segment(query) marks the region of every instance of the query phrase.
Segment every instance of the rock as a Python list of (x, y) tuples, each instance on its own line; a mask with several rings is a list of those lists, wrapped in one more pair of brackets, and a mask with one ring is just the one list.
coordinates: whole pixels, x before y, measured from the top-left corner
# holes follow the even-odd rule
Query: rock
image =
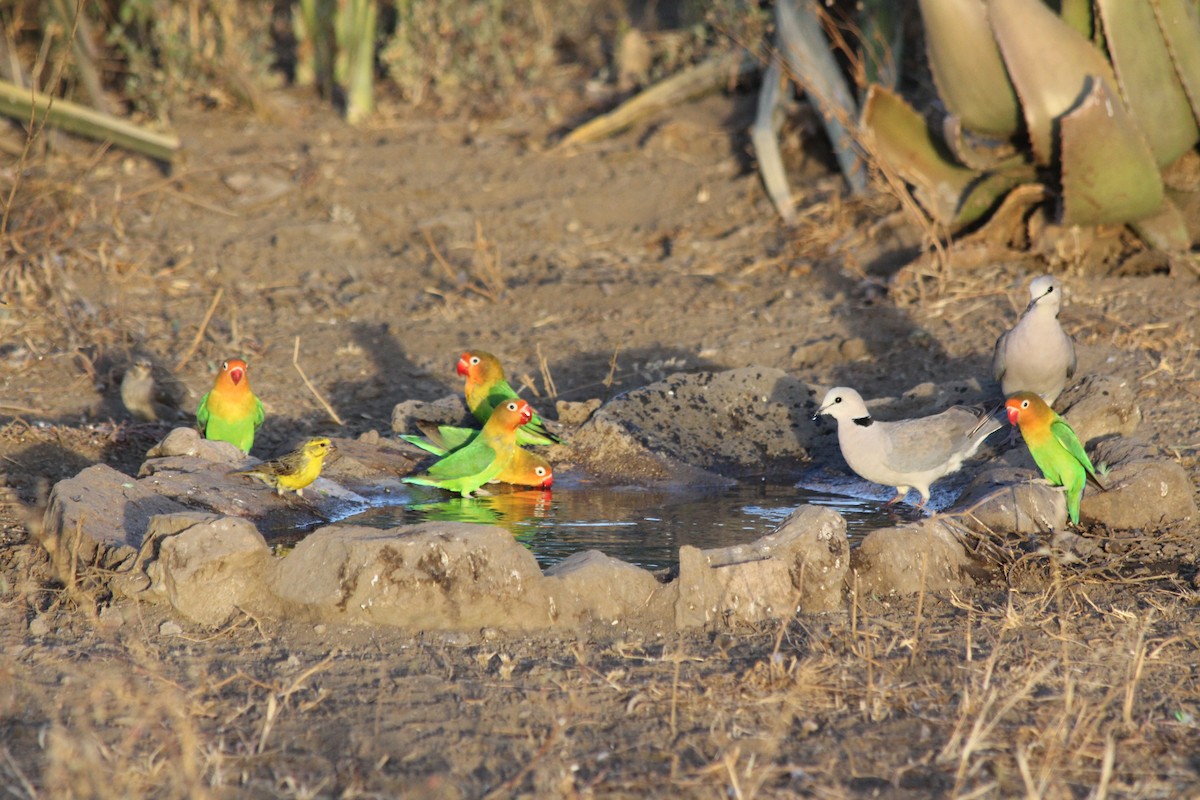
[(412, 630), (477, 630), (487, 625), (515, 631), (547, 627), (554, 623), (543, 583), (543, 577), (532, 554), (503, 529), (487, 525), (445, 522), (431, 522), (387, 530), (331, 525), (309, 534), (278, 565), (268, 583), (288, 614), (314, 621), (384, 624)]
[(1100, 524), (1114, 530), (1159, 529), (1170, 524), (1194, 519), (1196, 515), (1194, 488), (1184, 468), (1176, 462), (1163, 460), (1132, 460), (1119, 463), (1102, 478), (1109, 490), (1101, 491), (1091, 484), (1085, 487), (1080, 509), (1081, 522), (1087, 524)]
[(184, 505), (157, 492), (154, 488), (101, 463), (82, 470), (77, 476), (57, 482), (51, 492), (42, 527), (42, 542), (62, 576), (70, 569), (69, 561), (96, 563), (107, 568), (114, 568), (132, 557), (141, 544), (151, 518), (156, 515), (174, 513), (186, 510)]
[(685, 545), (680, 551), (679, 595), (676, 607), (676, 625), (681, 628), (707, 624), (718, 619), (750, 622), (793, 615), (798, 607), (808, 613), (842, 609), (842, 588), (850, 559), (845, 519), (831, 509), (812, 506), (802, 506), (785, 520), (774, 532), (750, 544), (702, 551)]
[(926, 519), (921, 522), (873, 531), (851, 555), (851, 580), (856, 574), (858, 591), (877, 595), (896, 594), (902, 595), (961, 588), (974, 582), (974, 574), (982, 572), (982, 566), (970, 558), (951, 525), (937, 519)]
[(583, 402), (557, 401), (556, 406), (556, 413), (560, 423), (568, 427), (577, 427), (585, 423), (601, 405), (600, 399), (594, 398)]
[(193, 427), (181, 427), (174, 429), (160, 442), (147, 452), (147, 459), (157, 459), (178, 456), (184, 456), (227, 465), (240, 465), (246, 461), (246, 455), (234, 445), (227, 442), (206, 439)]
[(666, 590), (649, 571), (594, 550), (574, 554), (545, 570), (547, 596), (552, 606), (552, 615), (562, 622), (572, 620), (582, 623), (591, 621), (613, 623), (643, 616), (657, 595), (664, 594)]
[(1066, 390), (1057, 401), (1060, 413), (1072, 427), (1081, 441), (1089, 449), (1101, 438), (1113, 436), (1132, 436), (1141, 420), (1141, 413), (1136, 403), (1133, 390), (1127, 382), (1111, 376), (1092, 374)]
[(160, 543), (158, 557), (146, 570), (152, 581), (148, 594), (163, 596), (183, 617), (200, 624), (213, 626), (225, 624), (239, 609), (272, 610), (274, 606), (264, 588), (273, 560), (266, 542), (253, 523), (236, 517), (206, 518), (202, 515), (188, 514), (175, 519), (156, 518), (155, 523), (168, 531), (184, 525), (183, 531), (165, 535)]
[(778, 369), (750, 367), (714, 373), (674, 374), (662, 381), (621, 394), (599, 409), (570, 439), (570, 458), (593, 472), (614, 480), (645, 482), (689, 480), (685, 466), (694, 469), (694, 480), (714, 481), (711, 475), (733, 476), (768, 473), (792, 474), (797, 460), (808, 460), (808, 445), (816, 433), (810, 414), (815, 409), (814, 390)]
[(180, 636), (183, 632), (183, 627), (174, 621), (168, 620), (160, 624), (159, 629), (159, 634), (163, 636)]
[(399, 486), (401, 477), (412, 473), (421, 462), (428, 458), (428, 454), (404, 442), (380, 437), (376, 433), (373, 441), (361, 438), (357, 440), (337, 438), (332, 439), (336, 451), (322, 469), (322, 477), (359, 492), (376, 492)]
[(1063, 529), (1068, 521), (1065, 496), (1061, 488), (1050, 485), (1035, 467), (993, 466), (978, 474), (947, 512), (957, 516), (970, 528), (977, 531), (1029, 534)]
[(460, 394), (446, 396), (435, 401), (408, 400), (394, 406), (391, 417), (391, 430), (396, 433), (418, 433), (416, 425), (418, 421), (455, 425), (474, 425), (478, 423), (471, 414)]

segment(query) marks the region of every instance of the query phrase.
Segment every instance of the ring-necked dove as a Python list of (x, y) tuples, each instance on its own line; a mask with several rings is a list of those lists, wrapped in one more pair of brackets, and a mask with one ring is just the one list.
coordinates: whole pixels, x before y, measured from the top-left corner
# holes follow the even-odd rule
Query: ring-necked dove
[(993, 374), (1006, 397), (1021, 391), (1038, 393), (1048, 405), (1052, 405), (1076, 370), (1076, 356), (1072, 340), (1063, 330), (1057, 318), (1062, 300), (1061, 282), (1053, 276), (1044, 275), (1036, 278), (1030, 284), (1031, 301), (1015, 325), (998, 338), (993, 357)]
[(829, 390), (814, 416), (827, 413), (837, 421), (839, 445), (844, 458), (853, 471), (866, 480), (896, 488), (898, 493), (888, 504), (902, 500), (910, 489), (915, 489), (921, 494), (920, 509), (929, 500), (931, 483), (959, 469), (963, 461), (975, 452), (987, 436), (1000, 428), (1003, 424), (991, 415), (964, 406), (955, 406), (935, 415), (900, 421), (881, 421), (873, 419), (860, 394), (851, 388), (839, 387)]

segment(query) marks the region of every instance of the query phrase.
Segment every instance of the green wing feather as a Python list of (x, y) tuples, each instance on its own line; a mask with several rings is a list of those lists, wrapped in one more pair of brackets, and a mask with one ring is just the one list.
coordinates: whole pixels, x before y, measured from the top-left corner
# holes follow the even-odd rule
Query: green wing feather
[(209, 418), (209, 412), (207, 407), (207, 403), (210, 393), (206, 393), (200, 400), (196, 413), (197, 421), (202, 432), (205, 428)]
[(1096, 474), (1095, 469), (1078, 437), (1069, 424), (1059, 417), (1051, 423), (1051, 431), (1055, 439), (1063, 448), (1067, 450), (1074, 459), (1085, 468), (1088, 473), (1095, 478)]
[[(561, 439), (546, 429), (540, 416), (535, 412), (530, 422), (520, 428), (517, 434), (517, 442), (520, 446), (561, 444)], [(507, 380), (500, 380), (491, 389), (486, 398), (477, 405), (473, 412), (477, 419), (485, 424), (495, 407), (511, 399), (520, 399)]]

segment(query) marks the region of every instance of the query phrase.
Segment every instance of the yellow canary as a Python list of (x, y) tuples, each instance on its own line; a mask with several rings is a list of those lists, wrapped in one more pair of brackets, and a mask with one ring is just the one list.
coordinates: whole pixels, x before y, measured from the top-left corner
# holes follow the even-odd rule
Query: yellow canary
[(327, 437), (315, 437), (306, 442), (302, 447), (277, 459), (265, 462), (247, 470), (238, 471), (232, 474), (253, 477), (275, 488), (279, 495), (283, 495), (285, 490), (295, 491), (298, 496), (302, 496), (303, 489), (309, 485), (319, 477), (325, 457), (336, 449)]

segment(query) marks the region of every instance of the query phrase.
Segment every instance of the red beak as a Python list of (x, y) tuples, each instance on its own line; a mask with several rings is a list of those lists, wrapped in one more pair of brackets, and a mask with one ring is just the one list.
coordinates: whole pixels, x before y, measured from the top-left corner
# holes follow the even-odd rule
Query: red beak
[(235, 385), (239, 384), (244, 376), (243, 370), (240, 368), (234, 367), (236, 368), (231, 369), (229, 373), (231, 379)]
[(468, 354), (464, 353), (457, 362), (456, 371), (458, 375), (466, 377), (469, 372), (469, 361)]
[(1015, 426), (1018, 425), (1019, 411), (1015, 406), (1007, 406), (1007, 414), (1010, 424)]
[(520, 409), (520, 415), (521, 425), (527, 424), (532, 419), (533, 413), (532, 408), (527, 404)]
[(539, 488), (548, 489), (552, 488), (553, 480), (553, 476), (548, 476), (539, 486)]

